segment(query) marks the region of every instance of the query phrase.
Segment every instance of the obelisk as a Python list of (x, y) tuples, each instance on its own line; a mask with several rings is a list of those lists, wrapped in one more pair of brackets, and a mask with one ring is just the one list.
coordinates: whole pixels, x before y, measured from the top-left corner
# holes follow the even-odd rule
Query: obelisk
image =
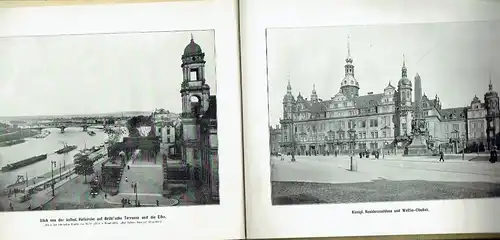
[(408, 147), (408, 151), (406, 156), (427, 156), (431, 155), (431, 151), (428, 148), (425, 142), (424, 138), (427, 132), (427, 128), (425, 120), (423, 116), (422, 109), (422, 92), (421, 79), (418, 72), (415, 77), (414, 84), (414, 103), (415, 101), (414, 110), (414, 116), (412, 120), (412, 142)]

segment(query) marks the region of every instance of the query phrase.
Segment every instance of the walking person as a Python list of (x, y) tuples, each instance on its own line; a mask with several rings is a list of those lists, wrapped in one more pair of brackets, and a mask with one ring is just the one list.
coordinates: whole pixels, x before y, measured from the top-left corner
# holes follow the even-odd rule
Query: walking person
[(495, 163), (497, 160), (497, 148), (495, 145), (490, 151), (490, 160), (488, 160), (492, 163)]
[(156, 205), (159, 206), (159, 200), (156, 200)]
[(439, 154), (440, 154), (439, 162), (444, 162), (444, 154), (442, 150), (441, 150)]

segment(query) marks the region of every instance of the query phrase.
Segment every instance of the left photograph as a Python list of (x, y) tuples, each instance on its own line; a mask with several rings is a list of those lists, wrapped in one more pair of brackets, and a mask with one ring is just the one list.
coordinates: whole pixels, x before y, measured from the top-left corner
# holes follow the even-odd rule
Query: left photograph
[(215, 45), (214, 30), (192, 31), (73, 35), (5, 37), (0, 39), (0, 211), (20, 211), (179, 206), (219, 204), (219, 195)]

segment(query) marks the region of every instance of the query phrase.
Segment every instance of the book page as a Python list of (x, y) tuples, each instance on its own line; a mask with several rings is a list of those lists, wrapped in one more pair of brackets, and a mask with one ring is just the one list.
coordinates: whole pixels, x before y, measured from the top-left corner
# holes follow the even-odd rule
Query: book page
[(236, 239), (244, 237), (244, 219), (241, 135), (239, 61), (236, 1), (198, 1), (188, 2), (11, 8), (0, 9), (0, 185), (1, 189), (0, 204), (1, 239), (31, 239), (34, 233), (40, 239), (78, 239), (109, 238), (138, 239), (147, 235), (178, 239)]
[(454, 233), (487, 233), (498, 232), (499, 203), (500, 171), (497, 154), (500, 136), (499, 98), (500, 72), (496, 63), (500, 60), (500, 3), (493, 1), (278, 1), (254, 1), (242, 5), (242, 59), (247, 235), (251, 238), (282, 238)]

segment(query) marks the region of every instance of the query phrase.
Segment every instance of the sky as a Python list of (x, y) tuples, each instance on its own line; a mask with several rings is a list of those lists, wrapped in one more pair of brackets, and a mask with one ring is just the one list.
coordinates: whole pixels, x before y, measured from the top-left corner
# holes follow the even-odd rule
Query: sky
[(205, 71), (207, 82), (211, 88), (211, 94), (216, 94), (216, 78), (214, 32), (210, 31), (137, 33), (119, 34), (71, 35), (31, 37), (22, 37), (0, 38), (0, 116), (18, 116), (88, 114), (111, 113), (126, 111), (152, 111), (156, 108), (162, 108), (179, 113), (181, 109), (180, 87), (182, 80), (181, 57), (185, 47), (190, 41), (192, 32), (195, 41), (205, 53)]
[(327, 100), (339, 92), (341, 80), (344, 76), (344, 68), (347, 52), (348, 38), (355, 69), (355, 76), (360, 86), (360, 95), (365, 95), (369, 92), (382, 93), (384, 88), (390, 83), (396, 87), (401, 75), (401, 69), (404, 55), (409, 77), (413, 84), (416, 72), (421, 76), (423, 92), (430, 98), (434, 98), (436, 93), (441, 100), (443, 108), (460, 107), (468, 105), (476, 94), (481, 100), (488, 89), (490, 74), (495, 91), (500, 91), (500, 22), (470, 22), (466, 23), (403, 24), (393, 25), (328, 27), (276, 29), (267, 29), (267, 48), (270, 124), (274, 126), (279, 123), (279, 119), (282, 115), (282, 102), (289, 78), (294, 96), (300, 93), (309, 100), (314, 83), (319, 98)]

